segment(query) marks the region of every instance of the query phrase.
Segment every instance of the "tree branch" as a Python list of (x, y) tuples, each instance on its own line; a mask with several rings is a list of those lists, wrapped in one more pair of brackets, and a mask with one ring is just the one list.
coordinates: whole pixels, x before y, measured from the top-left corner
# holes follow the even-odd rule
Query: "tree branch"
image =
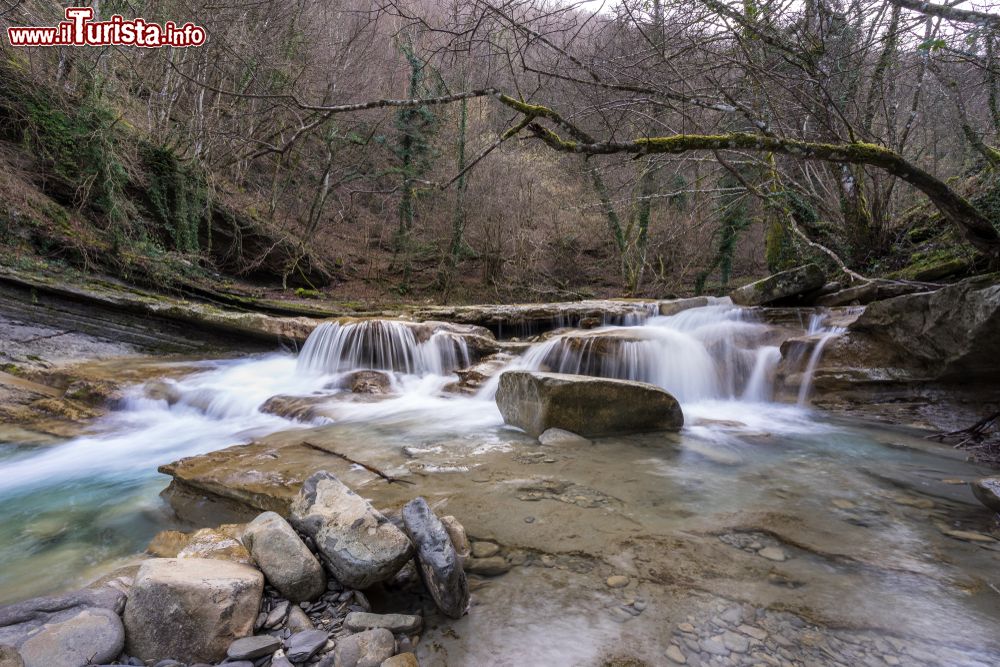
[(976, 24), (984, 26), (1000, 27), (1000, 16), (978, 11), (961, 9), (949, 6), (916, 0), (888, 0), (891, 4), (926, 15), (942, 18), (950, 21)]

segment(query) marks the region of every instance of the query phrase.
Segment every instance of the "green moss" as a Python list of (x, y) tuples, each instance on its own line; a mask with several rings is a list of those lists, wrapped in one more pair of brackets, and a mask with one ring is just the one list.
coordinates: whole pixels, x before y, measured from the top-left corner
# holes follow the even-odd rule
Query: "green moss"
[(199, 232), (202, 222), (207, 219), (208, 191), (204, 177), (195, 169), (181, 164), (174, 153), (168, 148), (160, 146), (144, 146), (142, 152), (143, 161), (149, 176), (149, 185), (147, 193), (153, 213), (161, 226), (165, 229), (174, 249), (183, 253), (198, 252), (200, 245)]
[(947, 246), (914, 253), (909, 264), (890, 275), (890, 277), (911, 280), (931, 281), (967, 273), (973, 265), (973, 256), (967, 248), (960, 246)]
[(295, 295), (301, 298), (318, 299), (322, 297), (322, 293), (317, 290), (299, 287), (295, 291)]

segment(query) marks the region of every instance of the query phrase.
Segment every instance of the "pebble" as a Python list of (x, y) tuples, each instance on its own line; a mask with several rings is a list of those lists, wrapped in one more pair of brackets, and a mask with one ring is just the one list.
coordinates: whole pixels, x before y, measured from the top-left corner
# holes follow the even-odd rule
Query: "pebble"
[(770, 546), (764, 548), (757, 552), (758, 555), (766, 559), (778, 562), (782, 562), (787, 559), (787, 555), (781, 548)]
[(749, 648), (749, 640), (747, 637), (728, 631), (722, 634), (723, 645), (730, 651), (738, 653), (746, 653)]
[(606, 580), (606, 585), (611, 588), (625, 588), (630, 582), (629, 577), (622, 575), (611, 575)]
[(532, 516), (528, 516), (524, 518), (524, 522), (530, 524), (531, 524), (535, 522), (535, 517)]
[(892, 655), (884, 655), (883, 658), (885, 662), (889, 665), (894, 666), (900, 665), (901, 661), (896, 657)]
[(260, 635), (241, 638), (232, 642), (227, 650), (227, 656), (233, 660), (250, 660), (272, 654), (281, 647), (281, 642), (278, 638), (267, 635)]
[(482, 541), (473, 542), (472, 549), (472, 556), (476, 558), (487, 558), (498, 555), (500, 551), (500, 546), (492, 542)]
[(942, 532), (945, 535), (959, 540), (973, 542), (982, 542), (987, 543), (996, 541), (995, 539), (987, 535), (978, 532), (957, 530), (947, 530)]
[(279, 603), (270, 611), (264, 624), (265, 628), (273, 629), (281, 625), (287, 616), (290, 605), (289, 601), (284, 600)]
[(767, 638), (768, 634), (766, 631), (760, 628), (744, 624), (738, 626), (737, 630), (759, 641), (763, 641)]
[(499, 556), (495, 556), (488, 558), (471, 558), (467, 559), (464, 565), (465, 570), (470, 573), (485, 576), (496, 576), (501, 575), (509, 571), (510, 566), (504, 558)]
[(319, 630), (307, 630), (295, 634), (290, 637), (287, 642), (286, 654), (289, 660), (296, 663), (304, 662), (317, 653), (326, 643), (329, 636), (326, 632)]
[(396, 634), (406, 634), (419, 631), (422, 626), (422, 620), (420, 616), (400, 614), (375, 614), (364, 612), (352, 612), (347, 615), (343, 626), (355, 633), (377, 628), (384, 628)]
[(419, 663), (416, 657), (413, 653), (400, 653), (382, 662), (380, 667), (419, 667)]
[(678, 646), (672, 644), (667, 647), (666, 654), (667, 658), (673, 662), (679, 664), (687, 664), (687, 658)]
[(680, 631), (687, 633), (695, 633), (695, 627), (690, 623), (685, 622), (681, 623), (677, 626)]
[(844, 499), (837, 498), (832, 501), (833, 506), (839, 509), (846, 510), (854, 509), (856, 507), (855, 503), (848, 500)]
[(719, 635), (705, 639), (700, 642), (700, 647), (703, 651), (713, 655), (724, 656), (729, 655), (730, 651), (725, 645), (723, 639), (723, 635)]

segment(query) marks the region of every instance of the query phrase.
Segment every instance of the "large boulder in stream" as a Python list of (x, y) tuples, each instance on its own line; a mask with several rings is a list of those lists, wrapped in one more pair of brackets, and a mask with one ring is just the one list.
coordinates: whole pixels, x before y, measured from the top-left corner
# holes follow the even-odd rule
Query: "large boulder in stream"
[(825, 279), (822, 269), (813, 263), (776, 274), (741, 287), (733, 291), (730, 296), (734, 304), (741, 306), (759, 306), (787, 300), (798, 296), (815, 292), (821, 289), (825, 283)]
[(508, 371), (501, 376), (496, 401), (506, 423), (516, 426), (536, 437), (550, 428), (559, 428), (587, 437), (595, 437), (657, 431), (677, 431), (683, 426), (683, 414), (677, 400), (663, 389), (647, 383), (585, 376), (525, 371)]
[[(7, 645), (17, 650), (25, 667), (80, 667), (91, 664), (111, 662), (120, 654), (124, 646), (125, 634), (119, 614), (125, 603), (125, 596), (121, 591), (106, 587), (97, 589), (89, 589), (58, 596), (38, 598), (0, 608), (0, 645)], [(9, 657), (9, 664), (16, 665), (15, 657)]]
[(247, 525), (243, 538), (244, 544), (248, 547), (253, 558), (264, 573), (268, 581), (286, 598), (296, 603), (314, 600), (326, 591), (326, 576), (320, 563), (284, 518), (273, 512), (264, 512)]
[(194, 558), (178, 559), (149, 559), (141, 565), (130, 591), (124, 617), (127, 634), (126, 653), (147, 661), (169, 658), (189, 663), (222, 661), (232, 641), (252, 634), (262, 599), (264, 576), (253, 567), (227, 561)]
[(413, 546), (407, 536), (367, 501), (345, 485), (334, 474), (320, 470), (306, 480), (291, 507), (290, 518), (292, 524), (312, 538), (335, 578), (346, 586), (357, 589), (365, 589), (396, 574), (413, 555)]

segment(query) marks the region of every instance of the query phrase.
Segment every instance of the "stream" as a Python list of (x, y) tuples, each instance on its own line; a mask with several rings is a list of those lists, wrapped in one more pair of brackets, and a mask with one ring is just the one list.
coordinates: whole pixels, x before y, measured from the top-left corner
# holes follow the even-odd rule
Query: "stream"
[[(288, 431), (326, 427), (362, 436), (373, 459), (412, 470), (416, 460), (430, 490), (448, 489), (472, 499), (488, 487), (498, 500), (468, 499), (469, 507), (484, 506), (482, 517), (458, 515), (472, 532), (523, 540), (527, 563), (540, 564), (542, 550), (567, 567), (519, 567), (479, 594), (480, 606), (427, 646), (452, 664), (572, 664), (593, 660), (628, 627), (638, 652), (654, 658), (665, 642), (664, 623), (706, 622), (734, 599), (764, 611), (773, 605), (812, 614), (811, 623), (901, 638), (931, 656), (918, 664), (996, 664), (1000, 621), (996, 543), (948, 535), (992, 530), (992, 517), (974, 501), (966, 483), (988, 471), (902, 430), (831, 417), (807, 407), (808, 376), (797, 405), (773, 401), (773, 382), (784, 333), (723, 302), (665, 317), (638, 318), (628, 325), (547, 333), (505, 366), (648, 381), (673, 393), (683, 406), (686, 425), (680, 433), (612, 437), (586, 445), (544, 447), (504, 424), (493, 399), (499, 372), (469, 396), (451, 391), (455, 370), (469, 366), (470, 355), (462, 338), (442, 332), (420, 342), (409, 329), (384, 322), (320, 325), (300, 353), (199, 361), (190, 376), (132, 386), (119, 406), (77, 438), (52, 445), (0, 441), (0, 604), (71, 588), (133, 560), (157, 532), (181, 526), (159, 494), (170, 479), (155, 470), (162, 464)], [(608, 562), (642, 580), (628, 592), (652, 607), (627, 626), (610, 612), (624, 599), (602, 585)], [(264, 402), (276, 395), (329, 398), (322, 415), (307, 423), (259, 411)], [(389, 372), (391, 394), (361, 397), (342, 387), (345, 376), (362, 368)], [(822, 336), (809, 367), (835, 331), (816, 320), (808, 332)], [(598, 554), (604, 565), (575, 565), (570, 553)], [(856, 664), (846, 647), (829, 664)], [(762, 611), (757, 619), (764, 628), (776, 612)], [(526, 624), (525, 613), (537, 604), (542, 611)]]

